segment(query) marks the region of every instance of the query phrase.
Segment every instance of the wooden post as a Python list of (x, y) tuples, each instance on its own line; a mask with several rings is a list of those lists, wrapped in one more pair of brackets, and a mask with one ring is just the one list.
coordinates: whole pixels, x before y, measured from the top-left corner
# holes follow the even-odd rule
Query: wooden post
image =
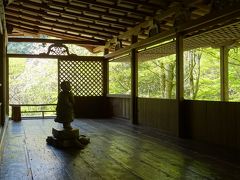
[[(131, 120), (133, 124), (138, 124), (138, 103), (137, 99), (138, 93), (138, 66), (137, 57), (137, 53), (136, 49), (132, 49), (131, 52)], [(136, 43), (138, 41), (138, 37), (135, 35), (133, 35), (131, 40), (132, 44)]]
[(220, 79), (221, 85), (221, 101), (227, 101), (229, 100), (229, 96), (228, 92), (229, 88), (228, 79), (228, 55), (229, 49), (227, 47), (223, 46), (221, 47), (220, 48), (220, 73), (221, 81)]
[(60, 61), (61, 61), (58, 57), (57, 62), (57, 74), (58, 72), (57, 77), (57, 81), (58, 83), (57, 82), (58, 86), (57, 84), (58, 88), (58, 95), (60, 92)]
[[(103, 64), (103, 95), (106, 96), (109, 92), (109, 62), (106, 58)], [(109, 53), (109, 49), (104, 49), (104, 55), (107, 55)]]
[(183, 109), (184, 91), (184, 77), (183, 70), (184, 66), (183, 55), (183, 38), (182, 34), (178, 33), (176, 35), (176, 95), (178, 114), (177, 112), (178, 126), (178, 136), (181, 137), (186, 137), (186, 122), (184, 121), (183, 114)]
[[(0, 97), (1, 109), (1, 113), (0, 118), (1, 122), (0, 122), (2, 126), (4, 123), (5, 116), (4, 109), (5, 105), (4, 98), (4, 57), (3, 53), (1, 53), (0, 56)], [(4, 38), (3, 34), (0, 34), (0, 52), (4, 52), (3, 51), (4, 43)]]
[[(6, 65), (7, 67), (6, 60), (6, 34), (5, 27), (6, 26), (2, 25), (2, 30), (3, 30), (0, 35), (0, 70), (0, 85), (1, 83), (0, 90), (0, 102), (2, 103), (1, 106), (1, 125), (4, 125), (6, 116), (6, 107), (7, 103), (6, 97), (7, 79), (7, 74)], [(1, 18), (1, 22), (3, 21), (2, 16)], [(3, 24), (5, 24), (4, 23), (0, 23)]]
[(6, 57), (6, 82), (7, 80), (6, 85), (6, 108), (7, 114), (9, 117), (9, 59), (10, 58)]

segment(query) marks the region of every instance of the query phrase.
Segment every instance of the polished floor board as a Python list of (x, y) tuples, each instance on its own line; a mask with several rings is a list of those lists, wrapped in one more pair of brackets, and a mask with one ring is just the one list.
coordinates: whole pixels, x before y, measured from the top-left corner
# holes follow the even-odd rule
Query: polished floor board
[(151, 129), (138, 126), (134, 126), (124, 121), (113, 119), (103, 119), (99, 120), (85, 119), (79, 119), (74, 121), (73, 126), (80, 129), (81, 134), (86, 135), (91, 138), (91, 142), (84, 150), (70, 149), (57, 149), (46, 144), (46, 137), (51, 135), (51, 128), (60, 126), (49, 118), (44, 120), (24, 120), (18, 123), (10, 121), (7, 131), (5, 145), (3, 150), (0, 174), (0, 179), (47, 179), (51, 180), (86, 179), (145, 179), (153, 180), (156, 179), (216, 179), (240, 179), (240, 165), (195, 151), (186, 147), (187, 142), (179, 139), (168, 136)]

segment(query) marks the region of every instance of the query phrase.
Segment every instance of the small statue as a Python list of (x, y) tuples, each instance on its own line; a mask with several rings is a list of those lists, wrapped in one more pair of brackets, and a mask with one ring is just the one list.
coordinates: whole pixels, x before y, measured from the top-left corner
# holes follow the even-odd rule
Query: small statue
[(63, 128), (66, 129), (72, 129), (71, 124), (71, 123), (73, 120), (73, 113), (74, 99), (73, 95), (71, 91), (71, 87), (69, 81), (63, 81), (60, 86), (61, 86), (61, 91), (58, 96), (58, 100), (56, 109), (56, 113), (57, 117), (56, 116), (55, 122), (63, 123)]
[(63, 123), (63, 129), (58, 129), (52, 128), (52, 135), (54, 136), (48, 136), (46, 140), (48, 144), (53, 145), (53, 146), (62, 148), (69, 147), (76, 147), (81, 149), (85, 147), (89, 142), (90, 144), (90, 139), (88, 138), (84, 135), (79, 135), (79, 129), (73, 128), (71, 127), (71, 123), (73, 119), (74, 97), (71, 91), (71, 87), (69, 82), (64, 80), (61, 84), (61, 91), (58, 96), (58, 100), (56, 109), (56, 113), (57, 117), (55, 118), (55, 122), (62, 123)]

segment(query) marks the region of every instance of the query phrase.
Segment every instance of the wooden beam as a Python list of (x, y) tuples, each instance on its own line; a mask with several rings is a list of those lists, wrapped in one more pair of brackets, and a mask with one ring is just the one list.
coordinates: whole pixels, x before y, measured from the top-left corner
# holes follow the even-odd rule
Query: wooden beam
[[(223, 24), (222, 23), (229, 20), (230, 19), (239, 17), (240, 9), (240, 7), (235, 7), (234, 9), (230, 10), (228, 8), (227, 12), (225, 9), (222, 13), (212, 13), (196, 20), (192, 20), (192, 21), (183, 25), (181, 25), (177, 28), (178, 32), (181, 32), (184, 36), (189, 33), (200, 30), (200, 29), (210, 27), (219, 23)], [(165, 32), (159, 34), (135, 44), (134, 44), (130, 46), (109, 54), (104, 57), (108, 58), (112, 58), (128, 52), (133, 48), (137, 48), (145, 46), (148, 46), (150, 43), (159, 42), (164, 39), (166, 39), (172, 36), (173, 38), (175, 35), (175, 29), (172, 28), (169, 32), (169, 33), (165, 31)], [(93, 50), (95, 51), (96, 49), (99, 50), (104, 47), (97, 47)]]
[(77, 12), (86, 12), (92, 14), (98, 15), (99, 16), (103, 16), (114, 19), (121, 19), (124, 21), (126, 21), (134, 23), (142, 20), (144, 18), (136, 18), (125, 16), (118, 15), (116, 14), (112, 14), (106, 11), (106, 12), (96, 10), (88, 8), (84, 8), (79, 6), (77, 7), (72, 5), (68, 3), (64, 3), (60, 2), (52, 1), (48, 3), (43, 2), (39, 3), (27, 0), (19, 0), (18, 2), (22, 3), (23, 4), (28, 5), (39, 8), (51, 8), (52, 6), (59, 7), (65, 9), (70, 9)]
[(39, 19), (39, 17), (46, 19), (55, 19), (55, 20), (60, 22), (63, 21), (73, 24), (76, 24), (83, 27), (89, 27), (95, 29), (102, 29), (106, 31), (118, 33), (124, 30), (124, 28), (114, 27), (112, 27), (104, 25), (99, 24), (91, 23), (84, 21), (82, 21), (78, 19), (74, 19), (67, 17), (57, 15), (49, 14), (45, 13), (40, 15), (40, 13), (37, 14), (39, 15), (31, 15), (27, 13), (20, 11), (17, 9), (10, 9), (9, 7), (5, 13), (6, 15), (10, 15), (20, 17), (18, 16), (25, 17), (33, 19)]
[(161, 9), (165, 9), (167, 8), (164, 3), (167, 1), (165, 0), (165, 2), (163, 1), (162, 0), (163, 4), (164, 5), (161, 5), (149, 2), (149, 0), (121, 0), (121, 2), (123, 2), (127, 4), (131, 4), (137, 6), (148, 7), (148, 9), (158, 10)]
[(80, 19), (86, 20), (90, 22), (97, 22), (105, 24), (109, 24), (110, 27), (114, 26), (115, 27), (121, 27), (125, 28), (127, 27), (125, 26), (130, 27), (132, 26), (128, 24), (130, 23), (122, 22), (112, 21), (107, 19), (103, 19), (98, 17), (94, 17), (94, 18), (87, 16), (86, 15), (73, 12), (69, 12), (65, 10), (57, 10), (53, 8), (49, 7), (41, 7), (41, 10), (34, 9), (26, 7), (21, 4), (17, 5), (15, 4), (11, 4), (11, 6), (6, 9), (17, 9), (20, 11), (28, 12), (28, 13), (32, 14), (43, 15), (47, 13), (47, 14), (51, 13), (55, 13), (59, 15), (59, 17), (66, 16), (68, 16), (79, 20), (80, 21), (82, 20)]
[(8, 38), (8, 42), (25, 42), (42, 43), (53, 43), (70, 44), (74, 44), (81, 45), (94, 46), (101, 45), (104, 43), (94, 42), (87, 41), (73, 40), (68, 40), (52, 39), (47, 39), (31, 38)]
[(43, 19), (39, 19), (39, 22), (36, 18), (35, 22), (34, 20), (30, 20), (26, 18), (10, 16), (11, 15), (6, 15), (7, 20), (10, 21), (17, 21), (19, 22), (32, 24), (38, 26), (48, 26), (60, 28), (62, 27), (62, 28), (66, 29), (66, 28), (71, 30), (72, 31), (81, 33), (79, 34), (83, 34), (83, 33), (95, 36), (103, 36), (103, 38), (108, 38), (118, 34), (119, 33), (113, 33), (107, 32), (104, 30), (98, 30), (86, 27), (84, 29), (82, 26), (71, 24), (66, 23), (52, 20)]
[(86, 40), (91, 42), (95, 42), (104, 43), (105, 41), (94, 39), (86, 38), (80, 37), (75, 35), (65, 34), (52, 30), (46, 30), (40, 29), (39, 32), (39, 34), (43, 34), (51, 36), (58, 38), (72, 40), (81, 40), (79, 41)]
[(109, 59), (125, 54), (130, 52), (132, 48), (133, 49), (140, 49), (145, 47), (150, 46), (157, 43), (163, 42), (170, 39), (175, 38), (175, 29), (172, 28), (172, 29), (168, 31), (164, 31), (164, 32), (151, 37), (147, 39), (145, 39), (139, 42), (135, 43), (130, 46), (128, 46), (112, 53), (105, 55), (105, 58)]
[[(138, 69), (137, 50), (135, 49), (131, 49), (131, 119), (132, 123), (137, 125), (138, 123)], [(132, 41), (131, 39), (132, 44), (136, 43), (138, 41), (138, 37), (135, 35), (136, 36), (132, 36)]]
[(239, 18), (240, 9), (240, 5), (235, 5), (237, 6), (231, 7), (232, 8), (226, 7), (227, 8), (220, 12), (209, 13), (211, 14), (209, 14), (192, 21), (186, 23), (181, 25), (178, 26), (180, 27), (177, 27), (178, 32), (182, 32), (184, 34), (182, 35), (187, 35), (189, 33), (197, 31), (197, 32), (202, 29), (210, 28), (218, 24), (222, 24), (224, 22), (231, 20), (235, 18)]
[[(119, 11), (132, 14), (136, 14), (136, 15), (144, 17), (145, 16), (152, 16), (155, 14), (153, 13), (148, 13), (148, 12), (135, 9), (133, 9), (121, 6), (116, 5), (116, 3), (113, 4), (115, 5), (107, 4), (109, 3), (104, 3), (94, 0), (83, 0), (85, 1), (80, 0), (76, 0), (72, 2), (76, 2), (82, 4), (93, 5), (98, 6), (103, 8), (114, 9), (118, 11)], [(70, 3), (71, 5), (71, 2)]]
[(63, 33), (67, 33), (67, 31), (73, 32), (78, 34), (81, 37), (85, 38), (87, 37), (81, 35), (83, 34), (88, 35), (94, 37), (91, 39), (95, 39), (95, 37), (97, 38), (106, 39), (113, 36), (111, 36), (101, 35), (96, 32), (96, 33), (84, 31), (82, 28), (82, 30), (76, 29), (78, 28), (74, 29), (74, 28), (70, 26), (66, 27), (60, 25), (64, 23), (59, 23), (51, 24), (51, 25), (38, 22), (28, 20), (21, 18), (15, 19), (11, 18), (8, 18), (8, 24), (16, 25), (19, 26), (28, 27), (32, 29), (38, 30), (41, 29), (45, 29), (49, 30), (50, 29), (45, 27), (48, 27), (58, 29), (63, 31)]
[[(142, 23), (138, 25), (124, 33), (110, 40), (106, 43), (105, 48), (109, 48), (109, 46), (113, 43), (115, 43), (116, 39), (122, 39), (127, 38), (133, 35), (138, 35), (141, 30), (144, 29), (149, 28), (152, 24), (154, 19), (162, 20), (174, 14), (179, 8), (180, 7), (175, 6), (164, 12), (160, 15), (156, 15), (155, 17), (150, 18), (150, 20), (145, 21)], [(102, 50), (101, 47), (96, 48), (98, 49), (94, 49), (94, 51), (99, 50), (99, 49)]]
[(28, 32), (39, 32), (36, 34), (40, 35), (39, 34), (43, 33), (43, 34), (47, 32), (49, 34), (45, 34), (48, 35), (60, 38), (64, 38), (66, 39), (67, 37), (71, 37), (71, 39), (87, 40), (91, 41), (104, 42), (103, 40), (93, 39), (94, 38), (83, 37), (71, 34), (70, 34), (67, 32), (62, 32), (54, 30), (54, 28), (49, 30), (49, 29), (40, 28), (37, 30), (33, 28), (37, 28), (39, 27), (29, 25), (25, 25), (20, 23), (8, 22), (9, 24), (13, 25), (14, 28), (16, 28), (21, 31), (22, 27), (24, 32), (26, 29), (30, 31)]
[(228, 76), (228, 54), (229, 50), (226, 46), (222, 46), (220, 49), (220, 74), (221, 90), (221, 101), (227, 101), (229, 100), (229, 96), (228, 91), (229, 91)]
[(15, 26), (12, 27), (17, 30), (28, 34), (35, 35), (37, 36), (39, 32), (38, 30), (32, 30), (34, 29), (31, 30), (27, 28)]
[[(54, 55), (40, 54), (41, 55), (33, 54), (7, 54), (7, 57), (10, 58), (34, 58), (51, 59), (66, 59), (67, 56), (69, 59), (69, 56), (58, 55)], [(82, 61), (98, 61), (104, 59), (100, 56), (91, 56), (91, 58), (90, 58), (87, 56), (77, 56), (73, 55), (71, 59), (73, 62), (75, 58), (81, 58)]]

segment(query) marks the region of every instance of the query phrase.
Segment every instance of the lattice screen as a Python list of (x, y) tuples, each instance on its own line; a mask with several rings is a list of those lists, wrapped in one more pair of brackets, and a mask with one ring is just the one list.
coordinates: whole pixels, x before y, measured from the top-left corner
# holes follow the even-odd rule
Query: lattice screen
[[(184, 51), (202, 47), (218, 47), (231, 44), (235, 42), (239, 42), (240, 36), (240, 22), (236, 22), (236, 23), (231, 24), (214, 29), (210, 31), (205, 32), (192, 36), (186, 38), (185, 37), (183, 41), (184, 47)], [(170, 55), (176, 53), (176, 43), (177, 42), (174, 41), (164, 44), (139, 52), (138, 60), (141, 61), (145, 61), (154, 59)]]
[(66, 80), (70, 82), (71, 83), (72, 91), (75, 96), (103, 96), (103, 61), (92, 61), (70, 60), (65, 60), (59, 59), (59, 85), (62, 81)]

